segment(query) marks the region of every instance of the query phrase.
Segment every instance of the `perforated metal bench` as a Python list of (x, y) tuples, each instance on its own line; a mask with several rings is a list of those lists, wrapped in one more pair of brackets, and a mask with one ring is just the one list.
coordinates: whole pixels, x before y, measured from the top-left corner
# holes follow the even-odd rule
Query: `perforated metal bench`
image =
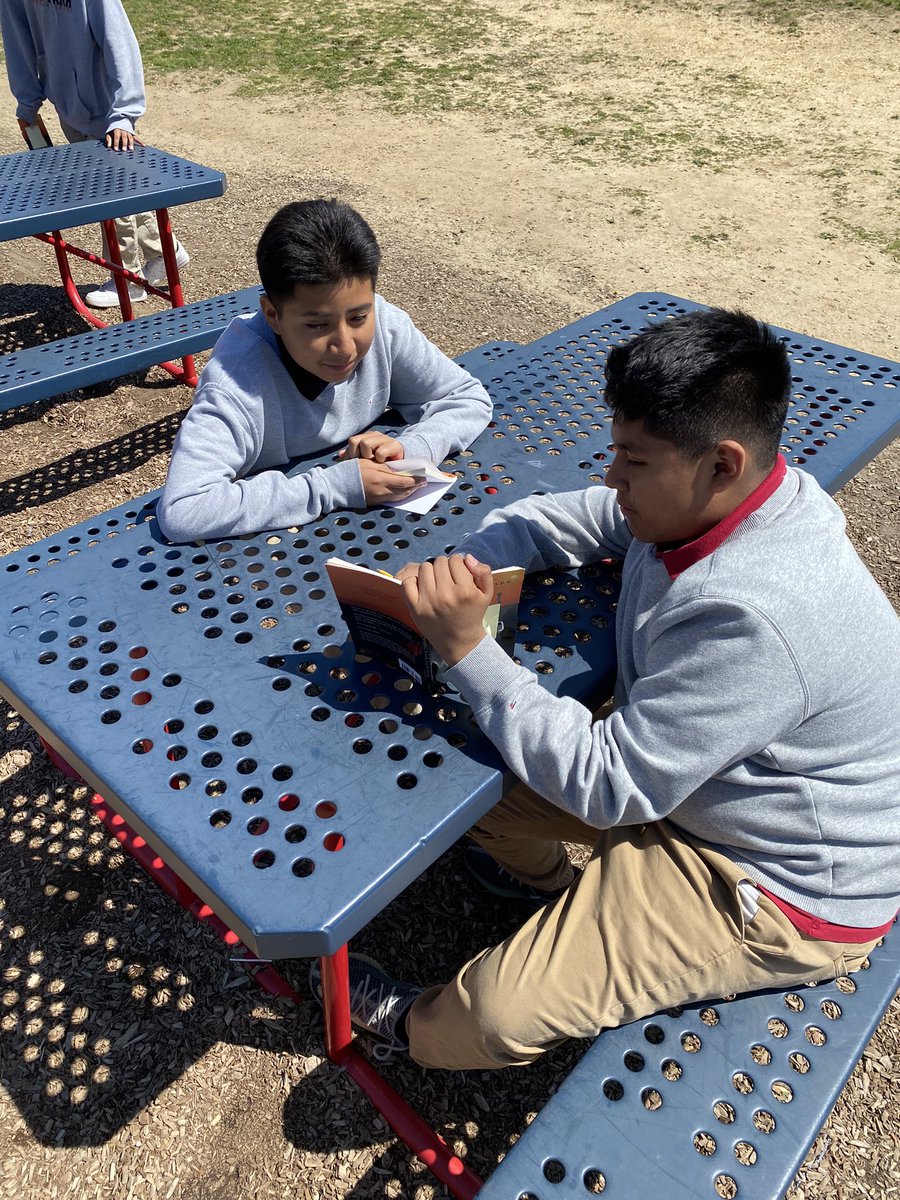
[(44, 399), (75, 389), (109, 380), (158, 364), (164, 359), (192, 354), (212, 347), (234, 317), (257, 311), (261, 289), (257, 286), (217, 296), (185, 306), (165, 310), (125, 322), (23, 350), (0, 358), (0, 412)]
[(900, 981), (900, 933), (895, 926), (863, 971), (817, 987), (759, 993), (717, 1003), (696, 1004), (602, 1033), (479, 1192), (479, 1200), (580, 1200), (600, 1192), (611, 1200), (776, 1200), (784, 1194), (893, 997)]

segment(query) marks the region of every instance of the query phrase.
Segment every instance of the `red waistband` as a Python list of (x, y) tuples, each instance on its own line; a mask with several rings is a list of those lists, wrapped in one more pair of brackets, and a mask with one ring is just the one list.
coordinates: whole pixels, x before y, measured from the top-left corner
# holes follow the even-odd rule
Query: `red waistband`
[(786, 914), (794, 926), (806, 934), (816, 939), (854, 944), (860, 944), (871, 941), (883, 936), (890, 930), (894, 919), (879, 927), (871, 928), (850, 927), (832, 924), (814, 916), (780, 898), (762, 886), (757, 885), (759, 891), (766, 896), (782, 911)]

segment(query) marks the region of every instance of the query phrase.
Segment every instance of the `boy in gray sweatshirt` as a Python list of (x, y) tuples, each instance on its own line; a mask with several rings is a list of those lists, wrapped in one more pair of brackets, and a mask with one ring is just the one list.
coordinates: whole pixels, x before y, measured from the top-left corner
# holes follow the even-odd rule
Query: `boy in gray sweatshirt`
[[(67, 141), (102, 140), (112, 151), (129, 150), (134, 147), (136, 122), (145, 112), (143, 70), (138, 42), (120, 0), (0, 0), (0, 23), (10, 89), (17, 101), (16, 113), (21, 129), (37, 124), (47, 134), (38, 110), (48, 98), (56, 109)], [(118, 218), (114, 221), (124, 267), (156, 286), (165, 281), (161, 239), (154, 213), (144, 213)], [(113, 279), (86, 294), (86, 302), (94, 307), (112, 307), (120, 303)], [(131, 302), (145, 301), (148, 293), (138, 284), (128, 283)], [(176, 241), (176, 258), (179, 268), (190, 262), (186, 249)], [(104, 257), (109, 257), (104, 235)]]
[[(607, 391), (614, 456), (603, 487), (528, 499), (492, 513), (456, 556), (403, 568), (406, 598), (421, 630), (451, 666), (447, 678), (467, 699), (478, 722), (520, 781), (473, 829), (466, 865), (491, 892), (543, 905), (516, 934), (467, 963), (449, 984), (424, 991), (391, 979), (365, 960), (351, 964), (353, 1020), (427, 1066), (483, 1068), (525, 1064), (566, 1037), (585, 1037), (671, 1006), (762, 988), (800, 985), (856, 970), (894, 920), (900, 901), (900, 621), (846, 538), (842, 513), (809, 475), (788, 468), (778, 449), (789, 396), (790, 370), (785, 347), (766, 326), (742, 314), (713, 309), (654, 325), (607, 356)], [(548, 694), (535, 675), (514, 663), (481, 628), (492, 566), (571, 567), (610, 556), (624, 559), (616, 624), (618, 667), (614, 712), (601, 721), (577, 701)], [(566, 840), (592, 847), (589, 864), (576, 875), (565, 851)]]
[[(423, 482), (387, 467), (388, 461), (419, 455), (436, 462), (469, 445), (488, 423), (493, 406), (482, 384), (433, 345), (403, 311), (374, 293), (381, 253), (371, 228), (355, 210), (340, 202), (320, 199), (289, 204), (272, 216), (256, 248), (263, 293), (260, 312), (250, 318), (236, 318), (218, 341), (178, 435), (157, 514), (163, 532), (171, 541), (182, 542), (301, 525), (335, 509), (386, 505), (406, 498)], [(289, 476), (282, 468), (292, 459), (341, 447), (337, 462)], [(390, 406), (408, 423), (396, 438), (368, 429)]]

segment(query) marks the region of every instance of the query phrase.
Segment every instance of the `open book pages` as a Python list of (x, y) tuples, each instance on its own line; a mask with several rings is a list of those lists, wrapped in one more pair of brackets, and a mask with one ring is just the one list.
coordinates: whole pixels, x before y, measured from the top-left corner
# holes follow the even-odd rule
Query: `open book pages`
[[(358, 652), (383, 659), (401, 668), (419, 683), (430, 689), (447, 690), (441, 680), (446, 665), (422, 636), (407, 608), (401, 582), (391, 574), (336, 558), (327, 559), (326, 568), (351, 637)], [(494, 595), (484, 617), (484, 628), (511, 655), (514, 650), (518, 606), (524, 575), (521, 566), (493, 570)]]

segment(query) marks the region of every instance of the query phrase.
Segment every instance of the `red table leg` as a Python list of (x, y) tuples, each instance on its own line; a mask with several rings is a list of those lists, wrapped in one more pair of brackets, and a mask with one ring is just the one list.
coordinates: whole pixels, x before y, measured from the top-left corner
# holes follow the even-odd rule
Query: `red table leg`
[(482, 1180), (474, 1174), (412, 1107), (390, 1086), (375, 1069), (352, 1049), (347, 946), (332, 955), (321, 959), (326, 1048), (329, 1058), (347, 1071), (400, 1138), (458, 1200), (473, 1200), (482, 1185)]
[[(446, 1143), (352, 1046), (348, 962), (346, 944), (333, 955), (321, 958), (325, 1043), (328, 1058), (347, 1072), (398, 1136), (458, 1200), (473, 1200), (482, 1185), (482, 1180), (470, 1170)], [(169, 895), (201, 921), (211, 926), (228, 945), (248, 957), (236, 960), (245, 964), (256, 982), (265, 991), (301, 1004), (301, 998), (272, 965), (256, 959), (239, 938), (153, 850), (100, 796), (95, 794), (92, 803), (95, 813), (129, 853)], [(45, 740), (41, 739), (50, 759), (71, 778), (81, 777)]]

